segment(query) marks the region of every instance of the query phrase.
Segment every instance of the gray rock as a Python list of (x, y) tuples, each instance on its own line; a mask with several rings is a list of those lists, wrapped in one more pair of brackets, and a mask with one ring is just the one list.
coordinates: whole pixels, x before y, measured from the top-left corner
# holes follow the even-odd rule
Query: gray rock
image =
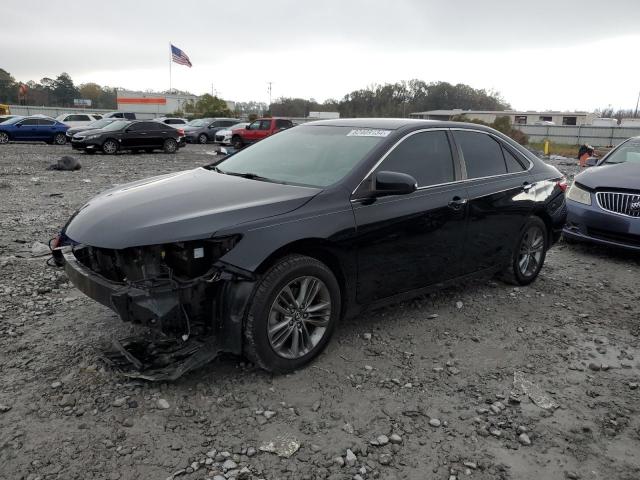
[(379, 463), (382, 465), (388, 465), (390, 464), (392, 460), (392, 456), (389, 454), (381, 454), (378, 459)]
[(37, 241), (32, 244), (31, 248), (31, 252), (32, 256), (37, 257), (39, 257), (52, 254), (50, 248), (46, 245), (40, 242)]
[(12, 407), (8, 405), (0, 404), (0, 413), (5, 413), (11, 410)]
[(229, 459), (226, 459), (222, 465), (223, 470), (226, 472), (229, 470), (232, 470), (237, 468), (239, 466), (233, 460)]
[(474, 470), (478, 468), (477, 464), (478, 463), (474, 462), (467, 461), (463, 463), (463, 465), (469, 468)]
[(344, 467), (345, 463), (345, 459), (340, 456), (334, 458), (333, 462), (340, 467)]
[(62, 382), (58, 381), (55, 381), (51, 383), (51, 388), (53, 389), (57, 389), (61, 387), (62, 386)]
[(157, 407), (160, 409), (169, 409), (170, 407), (170, 405), (168, 401), (162, 398), (161, 398), (157, 400)]
[(389, 438), (385, 435), (380, 435), (376, 438), (378, 445), (383, 446), (389, 443)]
[(367, 332), (363, 334), (363, 338), (366, 340), (371, 340), (372, 338), (372, 334)]
[(597, 364), (593, 362), (590, 362), (588, 366), (589, 369), (593, 371), (598, 371), (601, 369), (601, 365)]
[(429, 425), (430, 425), (434, 427), (440, 427), (441, 423), (441, 421), (440, 420), (436, 418), (432, 418), (431, 420), (430, 418)]
[(529, 437), (526, 433), (521, 433), (518, 438), (518, 441), (523, 445), (527, 446), (531, 445), (531, 441)]
[(248, 448), (246, 453), (247, 457), (251, 457), (250, 458), (256, 455), (257, 451), (254, 447), (250, 447)]
[(457, 301), (455, 305), (457, 309), (462, 309), (464, 305), (462, 301)]
[(401, 444), (402, 442), (402, 438), (400, 435), (393, 433), (389, 438), (390, 442), (393, 444)]
[(355, 429), (354, 428), (350, 423), (347, 423), (343, 425), (342, 430), (346, 432), (346, 433), (353, 434), (355, 433)]
[(638, 389), (639, 384), (636, 382), (629, 382), (629, 384), (628, 385), (631, 390), (634, 390)]
[(112, 406), (117, 407), (121, 407), (126, 403), (127, 399), (126, 397), (121, 397), (116, 399), (112, 402)]
[(349, 449), (347, 449), (345, 459), (346, 465), (352, 467), (356, 465), (357, 459), (356, 455)]
[(275, 411), (265, 410), (263, 414), (266, 419), (268, 420), (272, 418), (276, 415), (276, 413)]
[(501, 436), (501, 432), (499, 429), (495, 428), (490, 428), (489, 431), (490, 434), (495, 437), (499, 437)]

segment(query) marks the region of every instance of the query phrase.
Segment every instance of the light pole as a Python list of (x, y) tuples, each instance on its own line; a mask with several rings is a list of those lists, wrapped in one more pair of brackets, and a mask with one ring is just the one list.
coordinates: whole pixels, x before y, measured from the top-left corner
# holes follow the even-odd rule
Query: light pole
[(636, 106), (634, 113), (634, 118), (638, 117), (637, 116), (639, 103), (640, 103), (640, 92), (639, 92), (637, 101)]

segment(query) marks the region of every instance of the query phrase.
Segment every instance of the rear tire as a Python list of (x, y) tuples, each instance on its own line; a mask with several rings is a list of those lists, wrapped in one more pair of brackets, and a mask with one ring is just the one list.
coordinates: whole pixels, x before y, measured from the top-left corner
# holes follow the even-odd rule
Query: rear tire
[(549, 242), (547, 229), (545, 223), (539, 218), (534, 216), (528, 219), (518, 238), (518, 240), (514, 248), (510, 265), (502, 272), (501, 277), (505, 282), (515, 285), (527, 285), (533, 282), (537, 277), (544, 263)]
[(325, 348), (339, 319), (341, 310), (341, 294), (337, 280), (329, 268), (321, 262), (313, 258), (300, 255), (291, 255), (281, 259), (267, 271), (255, 290), (245, 322), (244, 333), (244, 352), (248, 359), (267, 371), (282, 373), (294, 370), (309, 362)]
[(177, 152), (178, 146), (177, 142), (173, 138), (169, 138), (164, 141), (163, 147), (163, 151), (166, 153), (174, 154)]
[(243, 141), (241, 137), (237, 135), (236, 135), (232, 137), (232, 139), (231, 143), (234, 149), (238, 150), (242, 149), (244, 145)]
[(203, 133), (198, 136), (198, 142), (201, 144), (207, 144), (209, 140), (208, 136), (205, 134)]
[(118, 143), (114, 140), (112, 139), (108, 139), (103, 143), (102, 148), (103, 153), (104, 153), (108, 155), (113, 155), (118, 152), (119, 147)]
[(9, 135), (5, 132), (0, 132), (0, 144), (5, 144), (9, 143)]
[(55, 135), (53, 139), (53, 143), (57, 145), (64, 145), (67, 143), (67, 139), (66, 134), (62, 133), (59, 133)]

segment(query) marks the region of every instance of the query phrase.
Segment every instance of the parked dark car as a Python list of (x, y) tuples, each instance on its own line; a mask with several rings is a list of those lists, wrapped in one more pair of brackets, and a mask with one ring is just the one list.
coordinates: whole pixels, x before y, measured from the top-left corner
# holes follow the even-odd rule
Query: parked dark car
[(184, 146), (184, 132), (163, 123), (152, 121), (136, 121), (118, 120), (107, 125), (103, 128), (95, 130), (87, 130), (74, 135), (71, 140), (72, 149), (85, 151), (90, 154), (100, 151), (106, 154), (114, 154), (122, 150), (128, 150), (136, 153), (143, 150), (149, 153), (156, 149), (161, 149), (167, 153), (176, 153), (178, 149)]
[(114, 118), (106, 118), (97, 120), (87, 125), (74, 127), (69, 128), (66, 132), (67, 139), (68, 143), (75, 134), (82, 132), (90, 130), (94, 130), (103, 128), (112, 123), (116, 121), (120, 121), (122, 119)]
[(339, 319), (357, 313), (368, 305), (396, 301), (475, 275), (501, 274), (509, 281), (523, 286), (533, 281), (541, 270), (547, 249), (559, 238), (566, 216), (564, 196), (565, 182), (561, 174), (507, 137), (488, 127), (462, 123), (396, 119), (346, 119), (311, 122), (282, 132), (225, 158), (218, 164), (143, 180), (108, 190), (78, 209), (53, 242), (54, 257), (81, 291), (117, 312), (125, 320), (153, 327), (177, 338), (203, 338), (207, 349), (244, 355), (263, 368), (280, 373), (305, 365), (325, 347)]
[(568, 219), (563, 234), (569, 240), (585, 241), (640, 251), (640, 137), (634, 137), (627, 140), (612, 150), (592, 167), (576, 176), (567, 196)]
[(11, 141), (40, 141), (52, 144), (63, 145), (67, 142), (65, 132), (70, 127), (51, 118), (40, 116), (23, 117), (17, 116), (6, 121), (0, 124), (0, 144), (5, 144)]
[(215, 139), (216, 132), (220, 130), (239, 123), (237, 119), (229, 118), (204, 118), (190, 121), (184, 128), (186, 141), (190, 143), (196, 143), (205, 144)]

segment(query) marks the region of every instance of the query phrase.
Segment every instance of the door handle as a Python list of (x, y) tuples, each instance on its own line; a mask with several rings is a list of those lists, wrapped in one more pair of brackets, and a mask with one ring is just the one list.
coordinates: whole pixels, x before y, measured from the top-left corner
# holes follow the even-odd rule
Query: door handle
[(457, 196), (455, 196), (448, 204), (449, 208), (453, 210), (459, 210), (464, 207), (465, 204), (466, 206), (467, 200)]
[(523, 191), (527, 192), (536, 184), (534, 183), (530, 183), (526, 181), (522, 184), (522, 187)]

